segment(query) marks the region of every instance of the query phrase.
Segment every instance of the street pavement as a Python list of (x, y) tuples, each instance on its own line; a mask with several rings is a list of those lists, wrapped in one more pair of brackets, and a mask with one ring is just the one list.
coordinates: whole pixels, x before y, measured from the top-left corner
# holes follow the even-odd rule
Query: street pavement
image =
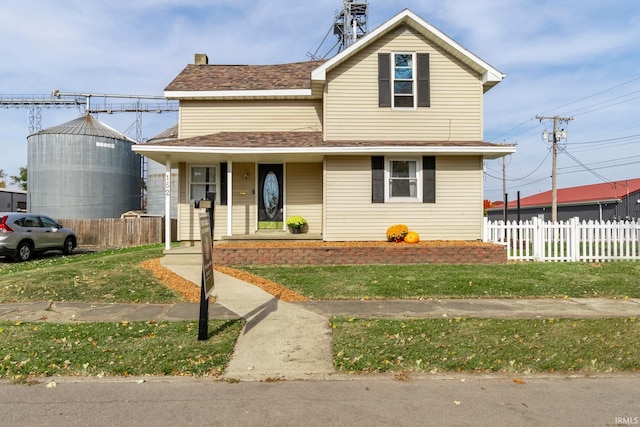
[[(489, 375), (468, 374), (444, 376), (432, 375), (345, 375), (334, 371), (332, 360), (332, 335), (329, 320), (332, 315), (393, 318), (488, 317), (515, 318), (567, 318), (630, 317), (640, 315), (640, 299), (497, 299), (382, 301), (315, 301), (292, 303), (282, 302), (257, 287), (216, 271), (214, 294), (217, 300), (209, 306), (209, 318), (245, 318), (246, 325), (236, 345), (233, 357), (223, 377), (217, 380), (189, 378), (67, 378), (41, 379), (33, 386), (0, 383), (0, 425), (87, 425), (89, 419), (92, 425), (208, 425), (462, 425), (640, 425), (640, 383), (638, 374), (610, 375), (530, 375), (518, 378), (503, 374)], [(199, 304), (93, 304), (50, 302), (0, 304), (0, 320), (71, 322), (167, 320), (198, 320)], [(163, 257), (163, 265), (194, 283), (200, 283), (200, 264), (172, 263)]]

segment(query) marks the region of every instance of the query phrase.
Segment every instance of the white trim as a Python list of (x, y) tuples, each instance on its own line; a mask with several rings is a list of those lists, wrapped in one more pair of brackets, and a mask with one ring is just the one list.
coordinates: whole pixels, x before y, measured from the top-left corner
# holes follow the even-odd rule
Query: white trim
[[(219, 174), (220, 166), (218, 162), (214, 164), (188, 164), (188, 188), (187, 186), (188, 193), (188, 202), (190, 203), (194, 201), (191, 187), (194, 183), (192, 181), (192, 168), (214, 168), (214, 189), (216, 193), (216, 201), (219, 196), (218, 192), (219, 184)], [(195, 185), (211, 185), (211, 181), (207, 182), (196, 182)]]
[(406, 9), (372, 31), (355, 43), (312, 71), (311, 77), (312, 81), (326, 81), (327, 71), (343, 61), (357, 52), (365, 48), (400, 23), (406, 23), (411, 25), (418, 30), (424, 35), (439, 39), (445, 49), (475, 65), (484, 70), (483, 75), (483, 84), (491, 86), (498, 83), (507, 76), (468, 50), (444, 33), (433, 26), (410, 10)]
[(233, 226), (232, 222), (233, 218), (233, 186), (232, 179), (233, 163), (230, 159), (225, 163), (227, 163), (227, 235), (232, 237), (233, 231)]
[[(385, 186), (384, 190), (385, 203), (422, 203), (422, 168), (421, 159), (416, 157), (385, 157), (385, 180), (384, 184)], [(410, 161), (415, 162), (416, 197), (395, 197), (391, 196), (390, 191), (391, 169), (389, 164), (393, 161)]]
[[(400, 110), (404, 111), (411, 110), (417, 110), (417, 78), (418, 80), (417, 71), (417, 57), (416, 52), (400, 51), (390, 53), (390, 63), (391, 71), (390, 69), (391, 93), (391, 106), (392, 110)], [(413, 105), (410, 107), (396, 107), (395, 102), (396, 96), (399, 96), (409, 98), (409, 95), (404, 96), (403, 94), (397, 95), (395, 89), (396, 77), (395, 79), (396, 63), (396, 55), (411, 55), (412, 83), (412, 90), (411, 97), (413, 101)], [(406, 79), (398, 79), (398, 81), (409, 81)]]
[(164, 94), (166, 99), (203, 99), (226, 98), (245, 98), (268, 97), (309, 97), (312, 93), (311, 89), (279, 89), (277, 90), (236, 90), (214, 91), (165, 91)]
[(517, 147), (508, 145), (491, 147), (457, 147), (435, 146), (397, 146), (383, 147), (379, 146), (367, 147), (284, 147), (274, 148), (236, 147), (232, 148), (224, 147), (191, 147), (157, 146), (143, 144), (134, 146), (133, 150), (139, 153), (188, 154), (208, 154), (231, 155), (235, 154), (242, 155), (253, 154), (257, 155), (266, 154), (316, 154), (371, 155), (396, 154), (447, 155), (482, 155), (489, 159), (496, 158), (509, 154), (515, 153)]
[(168, 157), (165, 164), (165, 250), (171, 250), (171, 193), (173, 190), (171, 184), (171, 161)]

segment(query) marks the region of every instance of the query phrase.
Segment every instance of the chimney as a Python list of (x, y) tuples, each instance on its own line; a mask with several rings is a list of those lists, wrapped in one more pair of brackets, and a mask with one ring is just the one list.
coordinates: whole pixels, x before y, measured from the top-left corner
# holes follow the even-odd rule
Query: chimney
[(196, 53), (195, 56), (195, 65), (208, 65), (208, 58), (206, 54), (200, 54)]

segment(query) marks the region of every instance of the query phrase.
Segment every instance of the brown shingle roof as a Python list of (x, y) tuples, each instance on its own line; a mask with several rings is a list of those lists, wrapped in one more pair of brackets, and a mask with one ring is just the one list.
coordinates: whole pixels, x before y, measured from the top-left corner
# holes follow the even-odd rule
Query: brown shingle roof
[(489, 147), (502, 145), (488, 143), (480, 141), (460, 141), (456, 142), (446, 141), (322, 141), (322, 132), (223, 132), (219, 133), (154, 143), (149, 145), (184, 147), (215, 147), (236, 148), (240, 147), (253, 148), (279, 148), (332, 147), (338, 148), (347, 147), (409, 147), (413, 146), (436, 147)]
[(275, 65), (196, 65), (190, 64), (166, 87), (164, 91), (204, 91), (259, 90), (298, 89), (311, 89), (311, 71), (326, 61), (308, 61), (305, 62)]

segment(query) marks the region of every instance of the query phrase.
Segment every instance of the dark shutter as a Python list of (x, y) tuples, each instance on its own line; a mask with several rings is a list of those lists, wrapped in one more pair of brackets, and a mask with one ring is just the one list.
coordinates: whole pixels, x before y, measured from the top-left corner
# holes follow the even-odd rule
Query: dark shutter
[(220, 166), (220, 205), (227, 205), (227, 163), (221, 163)]
[(430, 76), (429, 53), (418, 53), (417, 69), (418, 77), (418, 107), (430, 107)]
[(434, 156), (423, 156), (423, 203), (435, 203), (436, 199), (436, 184), (435, 180), (436, 166), (436, 160)]
[(372, 203), (384, 203), (384, 156), (371, 156), (372, 182)]
[(391, 82), (390, 75), (391, 71), (390, 60), (390, 54), (384, 54), (380, 53), (382, 54), (378, 54), (378, 67), (379, 89), (379, 107), (391, 107)]

